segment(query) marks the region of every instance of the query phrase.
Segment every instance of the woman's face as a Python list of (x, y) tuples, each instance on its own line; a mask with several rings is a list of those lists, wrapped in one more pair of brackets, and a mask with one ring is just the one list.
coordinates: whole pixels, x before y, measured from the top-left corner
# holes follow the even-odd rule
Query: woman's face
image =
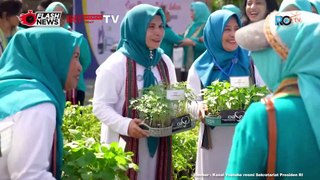
[(190, 11), (190, 16), (192, 20), (193, 21), (194, 21), (195, 15), (194, 10), (192, 8)]
[(235, 17), (231, 17), (227, 25), (225, 26), (224, 31), (222, 37), (222, 45), (224, 49), (225, 50), (230, 52), (236, 50), (238, 47), (238, 45), (235, 40), (235, 33), (239, 28), (239, 26), (237, 22)]
[(65, 84), (65, 90), (70, 90), (77, 87), (78, 82), (80, 74), (81, 70), (82, 72), (82, 67), (79, 61), (80, 51), (78, 45), (75, 49), (71, 60), (69, 69), (67, 77)]
[(265, 18), (267, 14), (267, 7), (266, 0), (248, 0), (246, 4), (246, 14), (251, 22), (256, 22), (261, 20)]
[(162, 20), (160, 16), (158, 15), (156, 15), (150, 22), (148, 28), (147, 27), (146, 38), (146, 43), (147, 47), (151, 50), (158, 48), (160, 45), (164, 35), (164, 29)]
[(16, 16), (11, 16), (7, 17), (7, 19), (11, 27), (17, 27), (19, 24), (20, 23), (18, 15)]

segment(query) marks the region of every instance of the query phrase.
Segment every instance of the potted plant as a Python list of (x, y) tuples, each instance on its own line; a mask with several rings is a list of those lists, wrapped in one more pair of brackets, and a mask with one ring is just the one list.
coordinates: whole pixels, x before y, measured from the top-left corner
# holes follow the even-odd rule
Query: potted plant
[(138, 98), (130, 101), (132, 108), (138, 110), (139, 118), (144, 120), (143, 128), (150, 131), (150, 136), (168, 136), (175, 132), (185, 131), (186, 130), (194, 127), (194, 124), (192, 124), (191, 119), (188, 113), (187, 107), (190, 102), (195, 99), (196, 96), (192, 94), (192, 90), (186, 88), (186, 82), (182, 82), (172, 85), (168, 85), (164, 84), (152, 86), (141, 90), (142, 95)]
[(215, 81), (205, 89), (202, 90), (202, 94), (204, 98), (204, 103), (206, 104), (208, 112), (207, 111), (206, 122), (207, 124), (212, 126), (227, 125), (234, 125), (240, 121), (244, 114), (246, 110), (252, 102), (256, 102), (270, 93), (266, 87), (257, 87), (253, 85), (246, 88), (240, 88), (234, 87), (228, 82), (223, 82)]

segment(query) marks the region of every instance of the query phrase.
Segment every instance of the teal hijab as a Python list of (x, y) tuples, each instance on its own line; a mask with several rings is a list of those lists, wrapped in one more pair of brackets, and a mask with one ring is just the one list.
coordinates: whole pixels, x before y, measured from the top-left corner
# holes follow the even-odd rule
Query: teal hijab
[[(59, 6), (64, 9), (64, 11), (67, 15), (68, 13), (68, 11), (64, 4), (60, 2), (52, 2), (45, 10), (46, 12), (50, 12), (54, 11), (54, 9), (58, 6)], [(70, 25), (66, 22), (65, 23), (64, 28), (68, 30), (72, 29), (71, 28)]]
[[(158, 48), (151, 51), (146, 44), (146, 33), (150, 22), (157, 14), (161, 17), (164, 27), (166, 22), (165, 20), (165, 16), (161, 8), (146, 4), (140, 4), (128, 11), (123, 20), (121, 24), (121, 37), (119, 47), (120, 47), (119, 51), (132, 60), (141, 65), (145, 68), (143, 76), (144, 84), (143, 82), (143, 87), (148, 87), (157, 84), (156, 79), (151, 69), (152, 67), (157, 65), (160, 60), (163, 53), (162, 49)], [(153, 157), (156, 151), (157, 147), (159, 143), (159, 138), (151, 137), (147, 138), (148, 142), (149, 153)]]
[[(320, 96), (319, 86), (320, 82), (320, 58), (319, 53), (320, 45), (319, 41), (314, 40), (320, 38), (320, 15), (312, 13), (299, 11), (302, 22), (294, 23), (289, 26), (276, 26), (276, 34), (289, 49), (288, 55), (286, 59), (282, 60), (274, 50), (270, 48), (260, 51), (252, 52), (252, 56), (255, 64), (259, 70), (261, 76), (267, 85), (274, 91), (283, 80), (290, 77), (297, 77), (298, 81), (298, 84), (301, 96), (305, 105), (306, 110), (320, 150), (320, 121), (318, 117), (320, 110), (319, 102)], [(271, 19), (275, 19), (272, 16)]]
[[(73, 33), (75, 33), (79, 34), (82, 38), (80, 46), (80, 53), (81, 51), (80, 57), (79, 59), (82, 66), (82, 71), (80, 75), (78, 84), (77, 89), (85, 92), (86, 90), (86, 86), (84, 78), (84, 73), (89, 66), (91, 62), (91, 55), (89, 43), (85, 37), (82, 34), (72, 30), (70, 26), (66, 21), (65, 24), (63, 28), (73, 31)], [(62, 7), (67, 15), (68, 13), (68, 11), (64, 4), (60, 2), (52, 2), (46, 9), (45, 11), (48, 12), (52, 12), (58, 6)]]
[(320, 14), (320, 0), (307, 0), (312, 4), (310, 5), (314, 6), (317, 11), (318, 14)]
[(229, 81), (229, 76), (249, 76), (249, 58), (246, 52), (239, 47), (235, 50), (231, 52), (224, 50), (222, 43), (222, 38), (225, 27), (228, 23), (231, 17), (235, 17), (240, 27), (240, 20), (238, 16), (234, 13), (228, 10), (218, 10), (213, 13), (209, 17), (204, 29), (204, 43), (207, 49), (194, 63), (196, 71), (200, 78), (202, 85), (205, 87), (209, 86), (213, 81), (217, 80), (222, 81), (226, 80)]
[(194, 14), (194, 19), (193, 21), (188, 27), (189, 30), (188, 31), (186, 35), (185, 33), (185, 37), (191, 37), (198, 28), (199, 27), (206, 22), (210, 14), (210, 12), (206, 4), (203, 2), (197, 1), (199, 2), (192, 2), (191, 5), (191, 10), (193, 10)]
[(305, 11), (312, 12), (311, 5), (308, 1), (309, 0), (283, 0), (279, 8), (279, 11), (282, 12), (288, 7), (293, 5), (294, 6), (301, 10), (301, 11)]
[(221, 10), (222, 9), (229, 10), (233, 12), (240, 18), (241, 16), (241, 10), (236, 6), (232, 4), (229, 4), (222, 6)]
[[(18, 112), (45, 102), (53, 103), (56, 108), (56, 127), (58, 140), (57, 147), (57, 166), (58, 173), (56, 178), (60, 179), (61, 173), (60, 169), (62, 164), (62, 153), (63, 145), (61, 128), (63, 115), (65, 104), (65, 95), (63, 91), (69, 69), (70, 62), (75, 48), (80, 42), (80, 37), (62, 28), (31, 28), (23, 30), (17, 32), (8, 45), (0, 59), (0, 121), (5, 118)], [(57, 41), (57, 39), (63, 39), (63, 41)]]

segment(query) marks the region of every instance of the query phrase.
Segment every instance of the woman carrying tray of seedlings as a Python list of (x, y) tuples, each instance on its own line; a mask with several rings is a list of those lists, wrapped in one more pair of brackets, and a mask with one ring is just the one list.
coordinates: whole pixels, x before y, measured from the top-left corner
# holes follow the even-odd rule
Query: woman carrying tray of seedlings
[[(319, 116), (320, 108), (319, 104), (320, 94), (319, 88), (320, 80), (320, 59), (319, 55), (320, 43), (316, 39), (320, 39), (320, 16), (311, 12), (301, 11), (291, 11), (282, 13), (276, 12), (270, 14), (265, 21), (258, 22), (247, 26), (237, 32), (236, 37), (238, 43), (245, 48), (252, 51), (252, 57), (264, 81), (270, 89), (274, 92), (271, 101), (266, 101), (268, 105), (272, 102), (274, 111), (273, 116), (267, 108), (265, 104), (261, 102), (251, 104), (243, 118), (236, 128), (227, 169), (226, 173), (234, 174), (239, 173), (276, 174), (279, 178), (287, 176), (304, 179), (320, 179), (320, 123)], [(276, 25), (275, 20), (277, 16), (285, 17), (292, 14), (298, 14), (301, 21), (294, 23), (293, 22), (288, 26)], [(237, 179), (231, 176), (230, 179)], [(268, 123), (273, 122), (272, 126)]]
[[(208, 87), (214, 80), (225, 81), (229, 81), (231, 76), (249, 76), (249, 59), (247, 54), (239, 47), (235, 41), (235, 31), (238, 30), (241, 25), (239, 18), (236, 14), (228, 10), (218, 10), (211, 14), (204, 28), (204, 43), (207, 49), (194, 63), (189, 71), (188, 81), (188, 86), (193, 89), (196, 94), (200, 94), (201, 88)], [(202, 179), (201, 174), (224, 173), (226, 167), (234, 131), (234, 126), (228, 126), (210, 127), (201, 122), (198, 144), (196, 167), (196, 171), (195, 175), (196, 179)], [(196, 112), (199, 112), (196, 107)]]
[(118, 47), (121, 47), (114, 53), (98, 68), (93, 100), (93, 112), (102, 123), (101, 141), (105, 143), (118, 142), (121, 134), (126, 141), (126, 151), (130, 151), (134, 152), (133, 161), (139, 165), (140, 171), (137, 173), (132, 170), (129, 171), (128, 175), (131, 180), (136, 179), (171, 179), (172, 175), (171, 172), (171, 149), (172, 145), (171, 136), (162, 138), (148, 137), (148, 133), (138, 126), (141, 122), (136, 111), (130, 108), (130, 100), (138, 97), (138, 90), (163, 82), (168, 84), (172, 84), (176, 82), (176, 78), (174, 66), (171, 60), (159, 47), (164, 34), (165, 18), (164, 14), (161, 8), (145, 4), (140, 4), (128, 11), (121, 24), (121, 39)]

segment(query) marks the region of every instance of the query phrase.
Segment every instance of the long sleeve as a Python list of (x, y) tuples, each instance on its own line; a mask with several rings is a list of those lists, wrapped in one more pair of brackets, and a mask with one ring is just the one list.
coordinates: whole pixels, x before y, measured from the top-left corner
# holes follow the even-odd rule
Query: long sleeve
[(189, 70), (189, 71), (187, 79), (187, 88), (189, 88), (193, 90), (193, 91), (197, 96), (197, 102), (193, 102), (188, 108), (194, 118), (200, 118), (197, 116), (199, 116), (198, 112), (199, 112), (198, 102), (200, 102), (202, 101), (201, 94), (201, 83), (198, 75), (194, 67), (194, 65), (193, 64)]
[(125, 63), (123, 63), (125, 58), (122, 54), (118, 53), (114, 53), (98, 69), (95, 84), (93, 100), (93, 112), (96, 117), (105, 125), (109, 127), (113, 131), (123, 135), (128, 135), (128, 128), (131, 118), (123, 117), (121, 114), (122, 110), (122, 106), (124, 102), (124, 93), (125, 71)]
[(56, 110), (54, 105), (50, 103), (42, 103), (19, 112), (11, 116), (7, 117), (4, 121), (11, 121), (13, 125), (8, 130), (8, 132), (4, 138), (9, 146), (7, 147), (2, 147), (3, 155), (0, 159), (0, 173), (1, 179), (24, 180), (32, 180), (36, 179), (47, 180), (53, 180), (55, 179), (49, 170), (51, 158), (51, 154), (56, 120)]
[(169, 27), (168, 26), (165, 30), (165, 33), (163, 41), (166, 41), (172, 44), (179, 44), (180, 42), (183, 38), (177, 34)]
[[(268, 141), (267, 143), (266, 121), (265, 117), (267, 116), (264, 104), (259, 103), (255, 103), (247, 110), (246, 114), (242, 120), (236, 127), (235, 133), (233, 139), (232, 146), (226, 171), (226, 174), (237, 174), (262, 173), (266, 173), (267, 151)], [(225, 179), (238, 179), (239, 177), (226, 176)], [(257, 134), (261, 134), (258, 137)]]

